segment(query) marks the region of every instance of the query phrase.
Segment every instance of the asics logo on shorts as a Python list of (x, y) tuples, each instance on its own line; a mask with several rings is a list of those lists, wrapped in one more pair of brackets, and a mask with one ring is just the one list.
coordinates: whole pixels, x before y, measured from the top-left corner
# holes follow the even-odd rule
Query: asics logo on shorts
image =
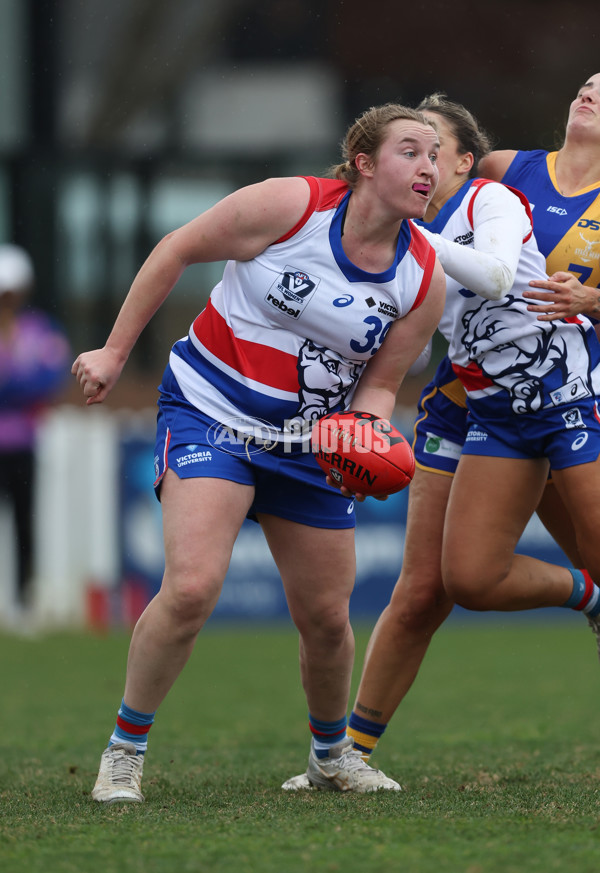
[(571, 449), (574, 451), (581, 449), (588, 441), (589, 434), (587, 431), (578, 435), (571, 445)]

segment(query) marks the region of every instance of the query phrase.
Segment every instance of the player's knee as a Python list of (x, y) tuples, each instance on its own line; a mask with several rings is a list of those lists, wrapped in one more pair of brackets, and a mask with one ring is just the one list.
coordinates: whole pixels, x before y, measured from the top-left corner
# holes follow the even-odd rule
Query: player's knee
[(445, 591), (449, 598), (461, 607), (472, 610), (486, 610), (491, 608), (487, 602), (487, 592), (490, 581), (484, 574), (479, 572), (475, 568), (450, 563), (443, 566), (443, 580)]
[(296, 614), (293, 619), (304, 641), (312, 641), (326, 644), (334, 648), (346, 638), (350, 625), (348, 608), (342, 608), (339, 604), (333, 604), (329, 607), (322, 607), (316, 610), (307, 610), (300, 615)]
[(163, 584), (162, 595), (164, 599), (164, 603), (170, 614), (172, 620), (180, 626), (198, 626), (198, 630), (210, 615), (218, 599), (220, 588), (218, 580), (202, 580), (196, 577), (192, 577), (181, 580), (174, 580), (167, 587)]
[(399, 635), (409, 632), (424, 632), (434, 629), (440, 625), (451, 611), (453, 603), (444, 588), (440, 577), (436, 577), (430, 584), (424, 584), (422, 579), (420, 586), (413, 588), (407, 588), (402, 585), (397, 585), (389, 605), (386, 609), (387, 619), (396, 629)]

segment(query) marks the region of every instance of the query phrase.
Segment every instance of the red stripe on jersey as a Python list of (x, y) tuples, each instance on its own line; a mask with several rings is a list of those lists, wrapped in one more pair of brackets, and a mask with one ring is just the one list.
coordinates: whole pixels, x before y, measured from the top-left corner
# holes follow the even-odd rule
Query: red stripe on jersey
[[(519, 198), (525, 209), (531, 225), (530, 231), (523, 239), (523, 243), (527, 242), (533, 234), (533, 218), (530, 204), (528, 199), (523, 192), (508, 185), (503, 186)], [(468, 205), (468, 220), (472, 228), (474, 228), (473, 221), (474, 202), (477, 195), (483, 186), (489, 184), (494, 180), (484, 179), (478, 179), (473, 183), (472, 187), (476, 189), (476, 193), (471, 199)]]
[(432, 275), (435, 263), (435, 251), (428, 241), (413, 223), (409, 221), (409, 225), (411, 233), (411, 240), (408, 251), (412, 254), (419, 265), (423, 268), (424, 272), (420, 287), (415, 300), (411, 308), (411, 311), (419, 307), (425, 298), (430, 285)]
[(472, 188), (475, 188), (475, 193), (472, 197), (468, 205), (467, 215), (468, 221), (472, 229), (474, 228), (473, 220), (474, 204), (477, 195), (483, 186), (489, 184), (492, 180), (482, 179), (478, 179), (472, 183)]
[(314, 211), (323, 211), (336, 207), (348, 190), (348, 184), (340, 180), (332, 179), (323, 179), (311, 176), (300, 176), (308, 182), (310, 189), (309, 203), (302, 217), (293, 228), (277, 240), (275, 244), (286, 241), (296, 234), (306, 223)]
[(452, 369), (459, 379), (467, 391), (473, 391), (478, 390), (492, 386), (495, 383), (484, 374), (479, 366), (474, 362), (470, 362), (466, 368), (456, 364), (452, 364)]
[(263, 344), (237, 338), (223, 317), (209, 300), (207, 306), (194, 321), (192, 329), (201, 344), (218, 359), (242, 375), (262, 384), (281, 390), (298, 393), (299, 387), (297, 368), (297, 356), (273, 348)]
[(124, 731), (130, 734), (143, 736), (148, 733), (152, 725), (153, 724), (141, 725), (134, 724), (124, 720), (120, 715), (117, 715), (117, 725)]

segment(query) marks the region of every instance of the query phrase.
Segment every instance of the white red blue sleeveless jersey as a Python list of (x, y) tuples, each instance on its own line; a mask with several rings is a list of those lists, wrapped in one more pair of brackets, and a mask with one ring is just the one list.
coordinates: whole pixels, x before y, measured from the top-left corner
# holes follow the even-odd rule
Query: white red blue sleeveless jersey
[[(591, 322), (583, 316), (568, 321), (540, 322), (535, 313), (527, 310), (528, 300), (522, 297), (522, 291), (529, 289), (529, 280), (546, 277), (545, 258), (539, 250), (529, 222), (525, 222), (524, 241), (513, 286), (508, 294), (500, 300), (487, 300), (465, 288), (447, 275), (446, 307), (439, 327), (449, 344), (448, 354), (454, 371), (465, 388), (470, 402), (504, 391), (508, 392), (512, 412), (528, 413), (545, 406), (554, 406), (591, 396), (599, 388), (597, 367), (599, 347)], [(465, 246), (473, 247), (473, 212), (476, 198), (484, 198), (501, 212), (502, 200), (508, 193), (504, 185), (486, 180), (470, 180), (444, 206), (434, 221), (426, 225), (430, 230)]]
[(410, 220), (401, 223), (395, 262), (381, 274), (366, 273), (348, 260), (342, 246), (343, 221), (348, 200), (352, 195), (346, 183), (336, 180), (305, 176), (310, 189), (310, 202), (302, 218), (290, 232), (249, 261), (227, 261), (221, 282), (212, 290), (208, 304), (192, 324), (188, 335), (172, 347), (169, 364), (183, 395), (192, 404), (218, 422), (235, 421), (238, 430), (249, 433), (266, 422), (287, 440), (300, 441), (302, 425), (326, 414), (347, 407), (365, 365), (380, 346), (391, 323), (422, 303), (428, 290), (435, 261), (434, 250)]
[(518, 151), (503, 178), (504, 183), (522, 191), (529, 200), (532, 210), (535, 234), (539, 248), (546, 258), (546, 270), (549, 275), (558, 271), (569, 271), (578, 277), (581, 282), (594, 287), (600, 287), (600, 181), (568, 196), (561, 194), (556, 178), (556, 161), (558, 153), (541, 150)]

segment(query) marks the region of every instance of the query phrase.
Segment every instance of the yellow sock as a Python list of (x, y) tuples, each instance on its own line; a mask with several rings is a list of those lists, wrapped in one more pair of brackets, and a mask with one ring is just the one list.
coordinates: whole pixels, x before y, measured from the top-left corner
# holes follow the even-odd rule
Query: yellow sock
[(381, 736), (385, 730), (387, 725), (375, 722), (358, 715), (354, 710), (350, 716), (346, 734), (353, 739), (355, 748), (359, 751), (364, 761), (368, 763), (370, 757), (376, 747)]

